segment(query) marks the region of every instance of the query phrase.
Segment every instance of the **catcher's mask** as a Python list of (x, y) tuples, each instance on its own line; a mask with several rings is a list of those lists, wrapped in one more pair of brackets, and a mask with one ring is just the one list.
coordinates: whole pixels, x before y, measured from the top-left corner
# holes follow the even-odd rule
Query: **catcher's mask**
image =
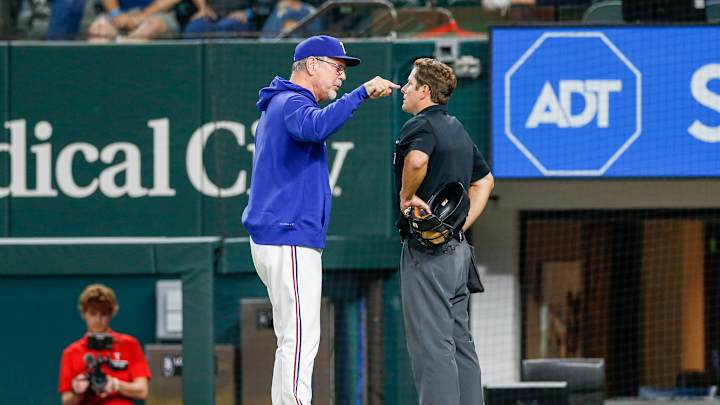
[(469, 210), (469, 198), (463, 185), (459, 182), (453, 182), (445, 185), (429, 199), (427, 203), (433, 214), (428, 214), (425, 210), (417, 207), (410, 207), (404, 213), (408, 220), (412, 234), (416, 235), (419, 243), (424, 246), (431, 247), (441, 246), (454, 237), (461, 238), (463, 225)]

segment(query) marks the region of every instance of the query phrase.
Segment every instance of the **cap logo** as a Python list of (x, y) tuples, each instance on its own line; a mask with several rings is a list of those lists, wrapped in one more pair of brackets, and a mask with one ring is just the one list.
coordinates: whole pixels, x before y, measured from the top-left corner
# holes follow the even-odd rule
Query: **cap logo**
[(347, 54), (346, 50), (345, 49), (344, 45), (342, 41), (338, 41), (338, 42), (340, 45), (342, 49), (343, 53), (343, 54)]

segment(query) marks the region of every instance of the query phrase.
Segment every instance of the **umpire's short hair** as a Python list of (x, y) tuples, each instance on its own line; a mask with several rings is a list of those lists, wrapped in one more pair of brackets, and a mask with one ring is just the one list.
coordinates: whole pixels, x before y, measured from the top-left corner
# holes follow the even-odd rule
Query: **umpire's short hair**
[(96, 308), (105, 313), (110, 313), (114, 316), (119, 311), (119, 306), (114, 291), (110, 288), (102, 284), (92, 284), (87, 286), (79, 296), (78, 305), (78, 310), (82, 313), (86, 312), (91, 307)]
[(440, 104), (447, 104), (451, 95), (457, 84), (457, 79), (451, 67), (435, 59), (429, 58), (421, 58), (414, 61), (415, 77), (417, 88), (423, 85), (427, 85), (430, 89), (432, 102)]

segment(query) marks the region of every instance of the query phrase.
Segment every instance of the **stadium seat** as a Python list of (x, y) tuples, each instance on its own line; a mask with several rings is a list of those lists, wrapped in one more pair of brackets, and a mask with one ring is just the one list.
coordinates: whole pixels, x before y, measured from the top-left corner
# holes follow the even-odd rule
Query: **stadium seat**
[(585, 12), (583, 16), (583, 21), (590, 22), (615, 22), (619, 23), (623, 22), (622, 4), (622, 0), (604, 0), (593, 3)]
[(604, 359), (598, 358), (548, 358), (540, 359), (522, 360), (522, 378), (523, 382), (540, 381), (567, 381), (567, 385), (569, 405), (602, 405), (604, 401), (605, 378), (604, 367)]

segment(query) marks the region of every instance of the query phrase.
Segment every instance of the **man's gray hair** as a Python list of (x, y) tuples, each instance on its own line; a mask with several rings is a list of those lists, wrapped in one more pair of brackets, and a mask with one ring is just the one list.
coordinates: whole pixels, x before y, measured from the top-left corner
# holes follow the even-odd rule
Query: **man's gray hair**
[(292, 72), (298, 72), (304, 69), (307, 63), (307, 59), (309, 58), (306, 58), (302, 59), (293, 63), (292, 68)]

